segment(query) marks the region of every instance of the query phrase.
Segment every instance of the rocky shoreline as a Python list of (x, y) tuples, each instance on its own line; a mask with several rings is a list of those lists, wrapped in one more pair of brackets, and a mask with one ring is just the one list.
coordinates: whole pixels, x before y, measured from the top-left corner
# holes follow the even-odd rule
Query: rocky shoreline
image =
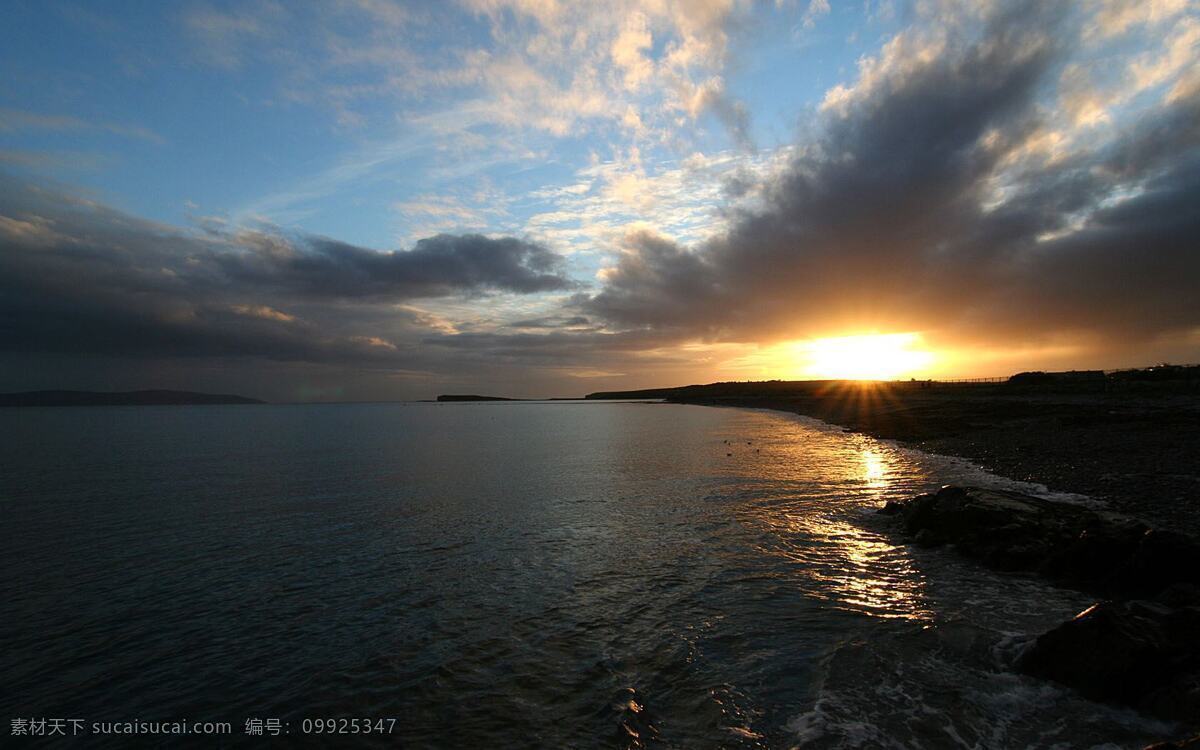
[(838, 382), (777, 392), (753, 390), (719, 395), (703, 389), (668, 396), (668, 401), (703, 405), (763, 408), (801, 414), (879, 438), (896, 440), (925, 452), (963, 457), (1000, 476), (1044, 485), (1054, 491), (1084, 494), (1105, 501), (1114, 510), (1147, 520), (1157, 526), (1200, 536), (1200, 395), (1190, 391), (1085, 393), (992, 386), (939, 387), (919, 388), (901, 384), (860, 384)]
[(1163, 366), (1128, 371), (1017, 375), (1002, 382), (876, 381), (737, 381), (631, 391), (595, 392), (585, 397), (594, 400), (659, 399), (674, 403), (771, 409), (804, 415), (879, 438), (896, 440), (926, 452), (966, 458), (993, 473), (1017, 480), (1042, 484), (1055, 491), (1082, 494), (1106, 501), (1112, 509), (1148, 520), (1154, 524), (1200, 536), (1200, 366)]
[(1200, 458), (1200, 396), (1192, 382), (1156, 389), (1057, 389), (1004, 385), (868, 384), (832, 381), (824, 383), (722, 384), (675, 389), (657, 396), (676, 403), (772, 409), (800, 414), (928, 452), (965, 458), (996, 474), (1104, 501), (1105, 511), (1004, 491), (954, 486), (880, 510), (896, 519), (900, 532), (915, 545), (948, 547), (989, 567), (1017, 575), (1033, 575), (1097, 596), (1096, 604), (1030, 642), (1012, 669), (1060, 683), (1091, 699), (1134, 708), (1143, 713), (1179, 723), (1180, 736), (1153, 749), (1200, 748), (1200, 614)]
[[(1187, 734), (1200, 730), (1200, 542), (1185, 534), (1156, 528), (1132, 517), (1007, 491), (966, 487), (944, 487), (938, 492), (887, 505), (878, 512), (896, 519), (899, 532), (916, 545), (946, 547), (991, 568), (1016, 574), (1036, 575), (1104, 598), (1077, 616), (1032, 640), (1013, 667), (1023, 673), (1061, 683), (1094, 700), (1130, 706), (1142, 712), (1179, 723)], [(1162, 748), (1194, 746), (1175, 743)]]

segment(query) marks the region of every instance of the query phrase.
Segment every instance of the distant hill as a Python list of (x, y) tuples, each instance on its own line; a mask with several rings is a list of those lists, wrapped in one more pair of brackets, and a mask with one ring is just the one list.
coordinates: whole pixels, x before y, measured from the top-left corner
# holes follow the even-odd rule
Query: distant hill
[(105, 392), (53, 390), (0, 394), (0, 407), (65, 406), (159, 405), (234, 404), (262, 404), (267, 402), (256, 399), (231, 394), (210, 394), (182, 391), (160, 390), (146, 390), (123, 392)]
[(624, 391), (597, 392), (585, 395), (587, 400), (671, 399), (789, 395), (796, 392), (809, 392), (827, 387), (839, 381), (761, 381), (721, 382), (708, 384)]
[(476, 401), (514, 401), (519, 399), (469, 394), (444, 394), (437, 397), (437, 402), (453, 402)]

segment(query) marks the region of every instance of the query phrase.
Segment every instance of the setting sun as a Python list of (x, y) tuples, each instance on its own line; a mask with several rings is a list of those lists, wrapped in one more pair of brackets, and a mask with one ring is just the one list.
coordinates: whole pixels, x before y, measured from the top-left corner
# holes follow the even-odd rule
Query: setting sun
[(805, 376), (824, 379), (885, 380), (917, 375), (934, 361), (934, 353), (921, 349), (921, 336), (917, 333), (897, 333), (893, 334), (876, 334), (817, 339), (796, 344), (795, 351)]

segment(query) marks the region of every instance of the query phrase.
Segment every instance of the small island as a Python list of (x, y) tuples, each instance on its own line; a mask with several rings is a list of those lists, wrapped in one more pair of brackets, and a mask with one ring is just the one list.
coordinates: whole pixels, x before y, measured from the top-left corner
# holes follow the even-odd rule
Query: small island
[(523, 399), (516, 399), (503, 397), (489, 396), (470, 394), (444, 394), (438, 396), (436, 400), (439, 402), (468, 402), (491, 401), (518, 401)]

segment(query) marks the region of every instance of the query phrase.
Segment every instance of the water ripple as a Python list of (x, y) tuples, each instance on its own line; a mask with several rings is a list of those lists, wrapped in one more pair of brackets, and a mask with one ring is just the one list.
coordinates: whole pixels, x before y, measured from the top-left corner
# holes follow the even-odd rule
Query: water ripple
[(188, 719), (240, 723), (246, 718), (396, 717), (396, 739), (409, 746), (694, 748), (1049, 746), (1056, 737), (1101, 736), (1133, 746), (1163, 729), (1138, 717), (1098, 707), (1002, 670), (1013, 643), (1070, 615), (1087, 601), (1031, 580), (992, 575), (944, 553), (899, 545), (871, 511), (883, 503), (955, 481), (1006, 483), (962, 462), (920, 454), (801, 418), (742, 410), (660, 405), (397, 405), (5, 410), (0, 427), (6, 537), (0, 557), (6, 715), (87, 717), (89, 721)]

